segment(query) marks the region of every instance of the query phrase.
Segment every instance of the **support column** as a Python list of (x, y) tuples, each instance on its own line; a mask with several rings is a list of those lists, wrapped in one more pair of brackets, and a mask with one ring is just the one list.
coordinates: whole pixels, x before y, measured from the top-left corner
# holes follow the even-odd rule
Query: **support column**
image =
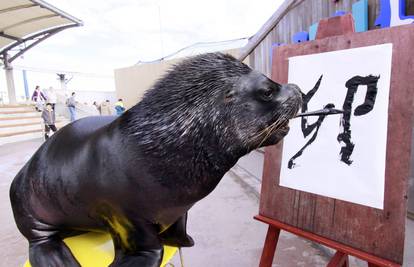
[(22, 70), (23, 78), (24, 87), (25, 93), (25, 98), (27, 102), (30, 99), (29, 90), (27, 79), (27, 75), (26, 70)]
[(5, 73), (7, 84), (8, 94), (9, 104), (15, 104), (17, 103), (15, 86), (14, 84), (13, 69), (12, 65), (8, 61), (8, 56), (6, 53), (4, 56), (4, 65)]
[(66, 85), (66, 76), (65, 74), (57, 73), (57, 75), (61, 85), (61, 91), (62, 89), (65, 93), (67, 88)]

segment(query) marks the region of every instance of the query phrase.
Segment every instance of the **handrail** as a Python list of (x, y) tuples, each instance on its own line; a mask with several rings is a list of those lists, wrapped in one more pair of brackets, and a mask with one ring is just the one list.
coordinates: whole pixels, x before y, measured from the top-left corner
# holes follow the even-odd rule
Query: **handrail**
[(257, 33), (250, 38), (248, 42), (241, 50), (240, 54), (238, 58), (241, 61), (245, 60), (247, 56), (249, 56), (252, 51), (258, 46), (263, 39), (265, 39), (272, 30), (285, 16), (291, 10), (303, 2), (305, 0), (285, 0), (280, 6), (274, 14), (270, 17)]

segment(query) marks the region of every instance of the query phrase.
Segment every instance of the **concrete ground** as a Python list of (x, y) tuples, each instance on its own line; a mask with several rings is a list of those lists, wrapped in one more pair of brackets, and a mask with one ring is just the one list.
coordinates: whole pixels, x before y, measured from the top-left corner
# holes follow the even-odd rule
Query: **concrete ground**
[[(226, 175), (213, 193), (195, 205), (189, 212), (188, 232), (195, 240), (196, 246), (183, 249), (184, 263), (186, 267), (211, 266), (219, 267), (248, 266), (258, 266), (260, 256), (267, 228), (263, 223), (253, 220), (253, 216), (258, 213), (258, 190), (261, 182), (241, 169), (236, 167)], [(18, 231), (14, 223), (9, 201), (8, 192), (11, 181), (18, 171), (41, 144), (41, 140), (35, 140), (0, 146), (0, 216), (1, 220), (0, 237), (0, 266), (8, 267), (21, 266), (27, 257), (27, 243)], [(273, 266), (289, 267), (298, 266), (326, 266), (328, 259), (329, 252), (319, 246), (290, 234), (283, 232), (280, 237)], [(413, 221), (407, 221), (407, 235), (406, 248), (406, 262), (404, 266), (414, 266), (413, 256), (414, 246), (414, 225)], [(180, 262), (177, 254), (172, 261), (173, 266), (180, 267)], [(367, 266), (359, 261), (352, 260), (352, 266)]]
[(9, 195), (9, 187), (14, 177), (20, 169), (30, 158), (36, 149), (40, 146), (41, 142), (40, 140), (36, 140), (4, 145), (0, 146), (0, 216), (1, 220), (0, 235), (0, 266), (9, 267), (18, 267), (22, 266), (28, 254), (28, 244), (24, 238), (19, 233), (15, 224), (10, 204)]

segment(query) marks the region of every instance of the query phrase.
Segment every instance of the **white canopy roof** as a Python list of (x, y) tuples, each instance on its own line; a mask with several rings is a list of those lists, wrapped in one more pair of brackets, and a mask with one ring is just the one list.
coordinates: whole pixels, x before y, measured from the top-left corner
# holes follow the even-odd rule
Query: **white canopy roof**
[[(41, 0), (0, 0), (0, 57), (4, 60), (8, 53), (7, 61), (9, 63), (29, 49), (38, 43), (56, 33), (64, 29), (82, 25), (82, 21), (60, 10)], [(13, 49), (14, 54), (9, 53)], [(20, 48), (16, 52), (16, 47)]]

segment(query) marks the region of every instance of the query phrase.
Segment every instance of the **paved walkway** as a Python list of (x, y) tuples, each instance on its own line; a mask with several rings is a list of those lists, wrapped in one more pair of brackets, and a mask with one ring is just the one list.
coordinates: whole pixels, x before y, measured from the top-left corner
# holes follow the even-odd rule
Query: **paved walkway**
[(18, 267), (22, 266), (27, 256), (28, 250), (28, 244), (24, 238), (19, 233), (15, 224), (10, 204), (9, 195), (9, 187), (14, 177), (20, 169), (30, 158), (36, 149), (40, 146), (41, 142), (40, 140), (35, 140), (33, 141), (29, 141), (4, 145), (0, 146), (0, 216), (1, 220), (0, 237), (0, 266), (9, 267)]

